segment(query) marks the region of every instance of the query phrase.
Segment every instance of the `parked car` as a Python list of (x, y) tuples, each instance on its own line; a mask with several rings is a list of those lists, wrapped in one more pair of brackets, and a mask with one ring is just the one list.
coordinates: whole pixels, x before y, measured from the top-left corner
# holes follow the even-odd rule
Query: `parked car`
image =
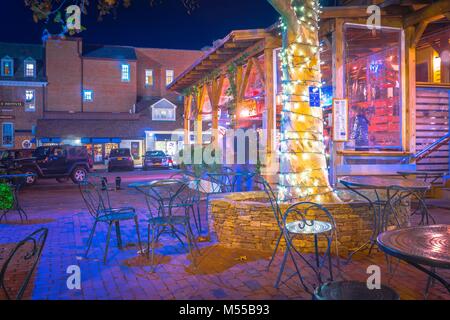
[(42, 146), (37, 148), (33, 153), (31, 158), (18, 159), (13, 161), (7, 171), (12, 171), (30, 174), (36, 175), (26, 178), (26, 185), (33, 185), (39, 179), (48, 179), (52, 178), (56, 179), (60, 182), (66, 181), (70, 178), (75, 183), (80, 183), (86, 178), (90, 168), (90, 159), (86, 147), (78, 146), (62, 145), (64, 146)]
[(110, 172), (116, 169), (123, 169), (134, 170), (134, 161), (129, 148), (118, 148), (120, 149), (115, 149), (111, 150), (108, 162), (108, 171)]
[(169, 168), (173, 167), (173, 161), (171, 157), (167, 155), (162, 151), (149, 151), (145, 153), (143, 167), (144, 170), (148, 170), (151, 168)]
[(19, 159), (31, 158), (34, 151), (34, 149), (9, 149), (7, 150), (1, 150), (0, 153), (0, 167), (2, 168), (6, 168), (10, 167), (11, 163), (12, 162)]

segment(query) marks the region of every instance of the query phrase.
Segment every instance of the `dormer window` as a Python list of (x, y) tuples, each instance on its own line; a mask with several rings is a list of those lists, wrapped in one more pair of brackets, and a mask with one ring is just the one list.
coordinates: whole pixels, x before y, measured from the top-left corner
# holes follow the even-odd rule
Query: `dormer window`
[(1, 75), (4, 76), (11, 76), (11, 78), (14, 74), (14, 62), (12, 58), (8, 56), (7, 56), (1, 59)]
[(152, 114), (152, 120), (155, 121), (176, 121), (176, 110), (177, 106), (166, 99), (162, 99), (159, 101), (151, 106)]
[(27, 58), (24, 62), (24, 76), (27, 77), (35, 77), (36, 75), (36, 62), (35, 60), (31, 58)]

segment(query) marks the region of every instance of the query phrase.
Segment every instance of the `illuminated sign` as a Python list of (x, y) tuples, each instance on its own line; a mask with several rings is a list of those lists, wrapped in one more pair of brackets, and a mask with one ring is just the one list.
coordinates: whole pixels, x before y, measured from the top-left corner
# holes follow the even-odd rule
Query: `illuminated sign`
[(24, 106), (24, 102), (20, 101), (0, 101), (0, 107), (22, 107)]

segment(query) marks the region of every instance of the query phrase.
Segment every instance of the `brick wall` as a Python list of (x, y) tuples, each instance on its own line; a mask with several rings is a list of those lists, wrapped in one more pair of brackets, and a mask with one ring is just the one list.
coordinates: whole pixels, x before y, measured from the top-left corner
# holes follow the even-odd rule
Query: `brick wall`
[[(22, 148), (22, 140), (32, 140), (32, 126), (37, 124), (37, 119), (41, 118), (43, 114), (43, 108), (45, 88), (32, 86), (1, 86), (0, 95), (0, 101), (17, 102), (25, 102), (25, 90), (30, 89), (35, 90), (35, 112), (26, 112), (24, 106), (16, 107), (1, 107), (0, 131), (2, 130), (1, 123), (5, 122), (9, 122), (14, 124), (15, 135), (14, 133), (15, 142), (14, 148)], [(0, 139), (0, 148), (2, 143)]]
[[(83, 85), (85, 90), (94, 90), (94, 100), (91, 102), (83, 101), (83, 112), (101, 112), (128, 113), (136, 102), (137, 93), (136, 70), (136, 61), (125, 61), (102, 59), (83, 58)], [(130, 82), (121, 82), (121, 68), (122, 64), (128, 64), (130, 67)]]
[(74, 112), (81, 111), (81, 92), (82, 88), (81, 83), (81, 75), (82, 71), (80, 53), (81, 55), (81, 39), (71, 39), (67, 40), (55, 39), (49, 39), (46, 44), (46, 66), (48, 81), (48, 94), (47, 111), (72, 111)]
[[(187, 50), (155, 49), (149, 48), (137, 48), (136, 51), (138, 58), (138, 96), (147, 96), (156, 95), (172, 99), (176, 99), (178, 95), (177, 94), (166, 89), (166, 70), (174, 70), (175, 78), (176, 78), (204, 54), (201, 51)], [(145, 69), (151, 69), (154, 68), (155, 85), (151, 88), (145, 87), (144, 77), (145, 75)]]

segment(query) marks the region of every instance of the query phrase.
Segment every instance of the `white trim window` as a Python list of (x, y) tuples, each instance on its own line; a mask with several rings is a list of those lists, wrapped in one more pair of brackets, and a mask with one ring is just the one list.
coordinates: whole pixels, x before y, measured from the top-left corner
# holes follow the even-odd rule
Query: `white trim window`
[(11, 57), (7, 56), (5, 56), (5, 57), (1, 59), (1, 76), (8, 76), (12, 77), (14, 74), (14, 61)]
[(166, 70), (166, 86), (171, 84), (174, 80), (174, 70)]
[(94, 91), (92, 90), (83, 90), (83, 101), (88, 102), (92, 102), (94, 99)]
[(152, 114), (152, 120), (155, 121), (176, 121), (176, 110), (177, 106), (166, 99), (161, 99), (156, 103), (151, 106)]
[(35, 112), (36, 110), (35, 101), (36, 99), (35, 94), (35, 90), (33, 89), (26, 89), (25, 92), (25, 112)]
[(146, 69), (145, 72), (145, 86), (149, 87), (154, 85), (154, 76), (153, 69)]
[(24, 60), (24, 76), (27, 77), (36, 77), (36, 62), (35, 60), (31, 58), (28, 58)]
[(124, 82), (129, 82), (130, 80), (130, 65), (128, 64), (122, 64), (121, 67), (121, 81)]
[(2, 145), (5, 147), (13, 147), (14, 145), (14, 124), (10, 122), (3, 122), (2, 125)]

